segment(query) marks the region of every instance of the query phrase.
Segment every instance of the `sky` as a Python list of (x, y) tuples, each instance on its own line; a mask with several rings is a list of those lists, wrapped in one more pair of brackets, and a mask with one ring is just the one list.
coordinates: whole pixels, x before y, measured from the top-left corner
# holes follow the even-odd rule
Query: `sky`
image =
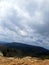
[(49, 49), (49, 0), (0, 0), (0, 41), (9, 42), (23, 42), (21, 43), (25, 42), (23, 43), (33, 45), (40, 46), (44, 47), (48, 49)]

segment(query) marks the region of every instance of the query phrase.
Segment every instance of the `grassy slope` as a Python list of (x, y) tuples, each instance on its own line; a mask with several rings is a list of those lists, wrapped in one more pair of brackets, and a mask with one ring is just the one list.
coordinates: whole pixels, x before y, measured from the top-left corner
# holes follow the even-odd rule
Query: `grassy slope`
[(15, 58), (9, 57), (11, 58), (5, 57), (0, 57), (0, 65), (49, 65), (49, 60), (47, 59), (43, 60), (35, 58), (29, 57), (19, 58)]

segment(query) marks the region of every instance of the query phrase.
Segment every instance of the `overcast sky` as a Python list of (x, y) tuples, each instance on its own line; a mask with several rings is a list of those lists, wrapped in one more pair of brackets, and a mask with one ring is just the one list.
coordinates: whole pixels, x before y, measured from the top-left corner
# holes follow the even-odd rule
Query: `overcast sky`
[(40, 46), (47, 48), (49, 48), (49, 0), (0, 0), (0, 41), (11, 42), (23, 42), (27, 44), (35, 45)]

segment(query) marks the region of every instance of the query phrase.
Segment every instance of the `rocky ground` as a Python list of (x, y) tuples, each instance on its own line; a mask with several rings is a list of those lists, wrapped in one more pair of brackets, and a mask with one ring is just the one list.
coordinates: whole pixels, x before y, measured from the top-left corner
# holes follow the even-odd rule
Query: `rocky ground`
[(0, 57), (0, 65), (49, 65), (49, 60), (47, 59), (43, 60), (35, 58), (29, 57), (19, 58), (15, 58), (9, 57), (11, 58), (5, 57)]

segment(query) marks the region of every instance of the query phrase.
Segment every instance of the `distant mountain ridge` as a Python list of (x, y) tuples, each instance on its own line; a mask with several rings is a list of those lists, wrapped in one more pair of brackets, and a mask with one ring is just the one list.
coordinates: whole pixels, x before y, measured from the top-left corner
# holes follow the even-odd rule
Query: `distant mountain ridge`
[(34, 56), (37, 57), (35, 56), (39, 57), (45, 55), (49, 55), (49, 50), (46, 49), (38, 46), (34, 46), (21, 43), (15, 42), (11, 43), (0, 43), (0, 50), (3, 54), (5, 56), (9, 56), (7, 57), (14, 56), (12, 57), (17, 56)]

